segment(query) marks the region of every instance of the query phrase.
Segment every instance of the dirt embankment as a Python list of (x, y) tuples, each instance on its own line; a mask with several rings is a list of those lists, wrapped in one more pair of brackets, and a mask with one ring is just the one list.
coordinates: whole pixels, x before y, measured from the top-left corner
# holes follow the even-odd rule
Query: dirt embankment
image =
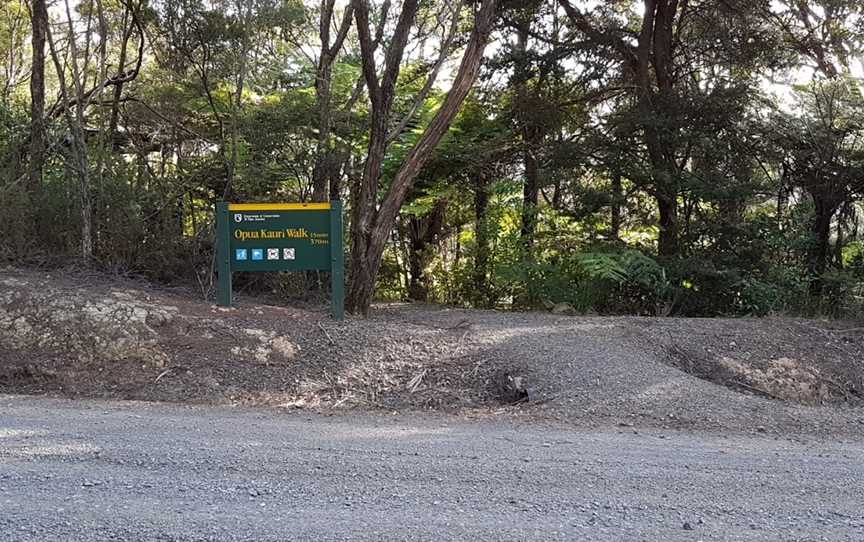
[(417, 325), (409, 322), (353, 319), (334, 323), (324, 311), (285, 308), (240, 301), (235, 309), (218, 308), (184, 292), (170, 292), (135, 282), (110, 280), (100, 276), (66, 276), (17, 270), (0, 273), (0, 392), (57, 393), (70, 396), (213, 403), (243, 403), (304, 406), (460, 407), (486, 404), (489, 399), (479, 383), (491, 377), (465, 357), (465, 329)]
[(142, 283), (90, 276), (8, 269), (0, 272), (0, 392), (167, 401), (319, 407), (429, 408), (488, 412), (522, 396), (521, 386), (526, 387), (529, 400), (504, 411), (515, 415), (540, 416), (576, 423), (604, 420), (620, 423), (745, 430), (796, 429), (807, 431), (864, 432), (864, 331), (851, 324), (788, 319), (675, 319), (570, 317), (547, 314), (504, 313), (405, 305), (376, 307), (371, 318), (333, 322), (324, 311), (279, 307), (241, 299), (236, 309), (219, 309), (186, 292), (161, 289)]

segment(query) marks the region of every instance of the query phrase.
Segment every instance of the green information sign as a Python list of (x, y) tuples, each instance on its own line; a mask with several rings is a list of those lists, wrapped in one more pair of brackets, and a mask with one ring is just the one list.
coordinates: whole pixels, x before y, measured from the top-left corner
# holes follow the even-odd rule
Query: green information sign
[(216, 213), (217, 235), (217, 305), (230, 307), (232, 300), (231, 274), (235, 271), (263, 272), (320, 270), (331, 272), (332, 300), (332, 312), (335, 319), (342, 319), (344, 315), (344, 261), (342, 235), (342, 210), (340, 200), (327, 203), (239, 204), (223, 202), (217, 204)]

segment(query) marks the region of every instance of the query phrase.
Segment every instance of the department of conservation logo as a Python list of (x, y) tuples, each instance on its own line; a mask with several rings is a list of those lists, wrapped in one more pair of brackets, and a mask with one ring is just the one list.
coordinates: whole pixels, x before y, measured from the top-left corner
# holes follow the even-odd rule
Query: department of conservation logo
[(243, 218), (243, 215), (240, 213), (238, 213), (234, 215), (234, 221), (240, 223), (238, 222), (242, 222)]

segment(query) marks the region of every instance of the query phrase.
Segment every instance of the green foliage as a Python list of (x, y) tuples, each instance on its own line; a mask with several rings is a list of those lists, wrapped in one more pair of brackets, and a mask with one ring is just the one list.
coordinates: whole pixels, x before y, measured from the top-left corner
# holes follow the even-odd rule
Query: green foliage
[[(407, 195), (383, 258), (376, 295), (383, 300), (407, 300), (412, 282), (422, 278), (430, 301), (473, 307), (541, 310), (550, 303), (566, 302), (582, 313), (698, 316), (787, 314), (864, 315), (864, 103), (860, 81), (842, 72), (848, 53), (862, 50), (861, 3), (843, 1), (839, 10), (817, 1), (809, 14), (828, 34), (815, 37), (788, 3), (778, 2), (770, 19), (758, 5), (704, 2), (677, 8), (673, 23), (675, 50), (666, 82), (652, 69), (650, 86), (640, 94), (614, 39), (640, 34), (644, 5), (630, 1), (584, 5), (585, 24), (601, 29), (602, 43), (549, 4), (508, 5), (493, 39), (529, 30), (522, 39), (503, 40), (489, 49), (480, 81)], [(350, 30), (332, 65), (329, 139), (322, 144), (318, 73), (321, 4), (286, 1), (169, 0), (144, 4), (137, 20), (144, 25), (146, 47), (141, 73), (120, 87), (110, 84), (92, 94), (84, 112), (95, 265), (103, 269), (207, 286), (212, 262), (212, 207), (224, 197), (249, 201), (307, 201), (311, 196), (313, 175), (328, 158), (349, 224), (369, 145), (370, 99), (362, 77), (356, 29)], [(41, 187), (29, 187), (28, 13), (24, 2), (0, 0), (0, 91), (0, 192), (5, 214), (0, 226), (0, 260), (52, 265), (80, 255), (83, 198), (70, 151), (71, 129), (59, 108), (59, 80), (49, 59), (46, 77), (48, 154)], [(128, 42), (123, 69), (130, 69), (137, 55), (138, 33), (125, 3), (81, 4), (76, 10), (75, 36), (66, 36), (62, 10), (52, 14), (54, 37), (68, 55), (70, 38), (92, 53), (83, 76), (85, 93), (104, 78), (97, 58), (104, 52), (110, 78), (120, 63), (121, 43)], [(436, 59), (451, 5), (435, 1), (423, 3), (398, 78), (387, 130), (394, 130), (412, 109)], [(385, 150), (380, 188), (385, 190), (444, 100), (455, 63), (448, 61), (432, 90)], [(320, 277), (237, 277), (238, 287), (297, 299), (305, 289), (321, 289)], [(678, 250), (659, 257), (659, 195), (673, 200)], [(537, 225), (531, 236), (522, 229), (528, 162), (536, 163)], [(783, 77), (817, 63), (817, 76), (779, 97), (761, 74)], [(380, 72), (398, 13), (392, 5), (375, 55)], [(461, 51), (469, 35), (471, 11), (465, 8), (452, 46)], [(329, 32), (332, 43), (345, 5), (339, 2)], [(444, 206), (433, 236), (421, 231)], [(97, 36), (99, 8), (103, 5), (107, 35)], [(70, 96), (77, 92), (70, 67), (65, 74)], [(381, 4), (373, 1), (371, 26), (377, 26)], [(827, 237), (816, 228), (819, 219), (828, 224)]]

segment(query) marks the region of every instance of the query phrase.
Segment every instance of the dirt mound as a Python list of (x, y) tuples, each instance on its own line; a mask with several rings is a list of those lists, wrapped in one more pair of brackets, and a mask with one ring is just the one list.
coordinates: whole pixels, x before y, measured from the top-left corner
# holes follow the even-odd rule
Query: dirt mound
[(812, 322), (791, 319), (787, 320), (763, 320), (715, 321), (712, 326), (692, 328), (685, 338), (676, 330), (668, 330), (668, 339), (664, 347), (666, 361), (674, 367), (693, 375), (738, 391), (806, 405), (845, 404), (861, 404), (864, 400), (864, 352), (860, 331), (856, 329), (839, 329), (816, 325)]
[[(434, 328), (402, 322), (352, 319), (334, 323), (324, 310), (306, 310), (262, 305), (241, 300), (237, 308), (222, 309), (203, 302), (188, 293), (159, 290), (145, 284), (91, 276), (68, 276), (10, 269), (0, 275), (0, 363), (6, 376), (0, 379), (0, 391), (17, 392), (43, 391), (78, 396), (170, 401), (298, 406), (349, 406), (461, 408), (489, 404), (493, 391), (488, 367), (475, 366), (464, 354), (464, 328)], [(30, 374), (52, 375), (34, 388)]]
[(168, 290), (126, 280), (12, 269), (0, 272), (0, 391), (146, 400), (327, 408), (361, 406), (393, 409), (422, 408), (484, 412), (495, 410), (518, 416), (549, 417), (571, 423), (611, 423), (752, 430), (757, 427), (811, 431), (862, 431), (864, 333), (833, 323), (786, 319), (678, 319), (579, 317), (551, 314), (462, 310), (420, 305), (379, 305), (368, 319), (350, 318), (336, 323), (322, 310), (272, 306), (241, 297), (235, 309), (221, 309), (200, 300), (190, 292)]

